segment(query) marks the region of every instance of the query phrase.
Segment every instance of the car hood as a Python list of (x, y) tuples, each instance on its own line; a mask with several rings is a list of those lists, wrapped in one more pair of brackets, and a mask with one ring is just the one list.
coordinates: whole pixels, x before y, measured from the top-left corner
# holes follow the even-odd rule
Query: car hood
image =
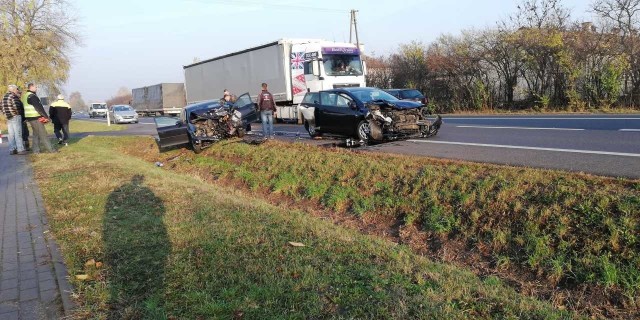
[(371, 102), (371, 104), (374, 104), (382, 106), (386, 106), (391, 107), (391, 108), (400, 110), (407, 109), (413, 109), (422, 107), (423, 105), (422, 103), (406, 100), (398, 100), (394, 101), (390, 101), (380, 102), (382, 101)]
[(114, 115), (123, 116), (135, 116), (136, 114), (136, 112), (134, 111), (114, 111)]

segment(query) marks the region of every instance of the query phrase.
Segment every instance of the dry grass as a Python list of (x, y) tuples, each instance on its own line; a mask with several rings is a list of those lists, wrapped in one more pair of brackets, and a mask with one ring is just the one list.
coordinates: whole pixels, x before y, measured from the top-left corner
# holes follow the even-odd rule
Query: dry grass
[[(148, 140), (128, 143), (125, 152), (152, 161), (164, 162), (175, 170), (187, 173), (200, 173), (203, 178), (241, 185), (257, 193), (266, 192), (270, 198), (276, 197), (288, 203), (306, 201), (335, 212), (382, 221), (401, 221), (404, 228), (411, 227), (426, 233), (426, 238), (442, 239), (444, 243), (451, 241), (464, 244), (463, 249), (479, 253), (496, 268), (521, 272), (552, 288), (590, 292), (594, 296), (601, 296), (598, 301), (586, 301), (572, 307), (579, 308), (593, 307), (582, 303), (593, 303), (595, 312), (603, 305), (627, 314), (638, 314), (637, 302), (640, 286), (640, 182), (553, 171), (454, 162), (406, 156), (363, 154), (337, 149), (333, 150), (295, 144), (269, 143), (256, 147), (234, 141), (219, 143), (199, 156), (179, 150), (158, 154), (156, 146)], [(562, 303), (576, 303), (569, 296)]]
[[(146, 153), (153, 144), (150, 139), (89, 137), (73, 144), (54, 155), (45, 154), (32, 157), (37, 181), (42, 191), (52, 231), (60, 244), (79, 299), (76, 318), (175, 319), (245, 318), (249, 319), (314, 318), (368, 318), (373, 319), (484, 318), (566, 319), (576, 317), (569, 312), (555, 310), (547, 304), (519, 295), (495, 277), (480, 278), (463, 269), (433, 262), (414, 253), (405, 246), (367, 236), (283, 206), (275, 206), (227, 186), (212, 185), (193, 175), (168, 171), (172, 162), (168, 160), (162, 169), (135, 156), (120, 154), (121, 146), (131, 144), (140, 156), (159, 156)], [(204, 164), (211, 158), (172, 153), (183, 166), (189, 161)], [(240, 147), (250, 166), (250, 157), (260, 157), (263, 150)], [(278, 171), (280, 190), (290, 190), (282, 171)], [(73, 280), (76, 274), (89, 274), (89, 281)], [(289, 241), (305, 243), (305, 247), (290, 247)], [(100, 267), (85, 263), (91, 259), (105, 264)], [(261, 167), (257, 166), (251, 171), (259, 173)], [(331, 154), (344, 161), (342, 154)], [(230, 167), (243, 168), (235, 162)]]

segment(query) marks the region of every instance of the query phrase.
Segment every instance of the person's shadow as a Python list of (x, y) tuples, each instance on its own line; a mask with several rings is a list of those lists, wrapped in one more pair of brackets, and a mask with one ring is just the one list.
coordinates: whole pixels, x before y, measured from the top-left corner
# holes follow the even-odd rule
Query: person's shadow
[(144, 175), (135, 175), (131, 181), (114, 190), (107, 199), (103, 221), (103, 238), (105, 245), (105, 264), (110, 295), (109, 302), (109, 319), (158, 319), (167, 318), (164, 309), (163, 297), (164, 291), (165, 265), (170, 249), (170, 244), (163, 218), (165, 211), (163, 201), (159, 198), (148, 188), (143, 185)]

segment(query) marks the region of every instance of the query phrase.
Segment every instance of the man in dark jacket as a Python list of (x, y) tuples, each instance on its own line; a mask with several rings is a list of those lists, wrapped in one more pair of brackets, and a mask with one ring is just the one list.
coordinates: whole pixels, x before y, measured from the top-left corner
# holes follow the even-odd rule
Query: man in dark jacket
[(53, 103), (51, 105), (49, 109), (49, 114), (51, 118), (54, 125), (54, 133), (58, 139), (58, 144), (62, 144), (67, 145), (68, 135), (69, 121), (72, 115), (71, 106), (64, 101), (64, 96), (61, 94), (57, 96), (57, 100)]
[(271, 93), (267, 89), (267, 84), (262, 82), (262, 90), (258, 98), (258, 108), (260, 112), (263, 131), (263, 135), (264, 139), (274, 139), (273, 123), (273, 119), (276, 113), (276, 108), (275, 101)]
[(16, 85), (8, 85), (8, 92), (4, 95), (0, 104), (2, 111), (7, 118), (8, 134), (10, 153), (11, 155), (20, 154), (26, 154), (22, 138), (22, 117), (19, 109), (22, 109), (22, 104), (18, 95), (18, 89)]
[(23, 94), (21, 100), (23, 104), (25, 113), (25, 117), (32, 129), (33, 137), (33, 142), (32, 149), (33, 153), (40, 153), (40, 144), (44, 145), (47, 152), (55, 152), (47, 136), (47, 133), (44, 124), (51, 120), (44, 109), (39, 98), (36, 94), (37, 86), (30, 82), (27, 87), (28, 91)]
[[(19, 106), (19, 112), (21, 116), (22, 120), (22, 138), (24, 146), (26, 151), (30, 151), (29, 134), (28, 123), (25, 118), (24, 107), (22, 103), (22, 101)], [(22, 93), (19, 87), (18, 88), (17, 94), (19, 98), (22, 97)]]

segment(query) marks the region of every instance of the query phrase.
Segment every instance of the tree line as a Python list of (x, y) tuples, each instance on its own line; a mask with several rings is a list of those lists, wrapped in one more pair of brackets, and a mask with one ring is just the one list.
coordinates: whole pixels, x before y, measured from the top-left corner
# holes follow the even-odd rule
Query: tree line
[(640, 0), (595, 0), (589, 7), (599, 17), (597, 21), (574, 21), (569, 10), (558, 0), (524, 0), (513, 14), (493, 27), (477, 30), (466, 30), (457, 35), (442, 35), (430, 44), (415, 42), (400, 45), (395, 52), (385, 56), (367, 57), (368, 69), (367, 82), (369, 86), (403, 88), (417, 88), (428, 96), (439, 112), (534, 109), (576, 111), (595, 109), (637, 108), (640, 103)]

